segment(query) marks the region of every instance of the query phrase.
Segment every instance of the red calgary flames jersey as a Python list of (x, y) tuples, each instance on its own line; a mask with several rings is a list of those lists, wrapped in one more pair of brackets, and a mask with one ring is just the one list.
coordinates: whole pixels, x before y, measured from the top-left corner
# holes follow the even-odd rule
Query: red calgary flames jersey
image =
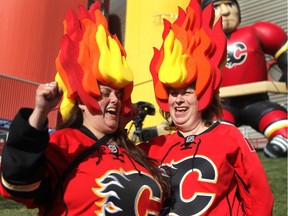
[[(100, 159), (97, 155), (97, 151), (87, 159), (82, 162), (78, 167), (76, 172), (74, 171), (67, 180), (67, 185), (64, 185), (64, 200), (67, 205), (69, 210), (69, 214), (74, 215), (141, 215), (145, 216), (148, 212), (159, 213), (161, 208), (162, 200), (160, 185), (156, 182), (146, 169), (141, 166), (131, 158), (129, 158), (123, 148), (118, 148), (114, 145), (108, 146), (105, 145), (100, 148), (101, 154)], [(50, 143), (57, 143), (56, 149), (58, 149), (61, 160), (55, 163), (59, 166), (58, 170), (64, 168), (65, 164), (73, 158), (73, 154), (77, 149), (86, 147), (95, 142), (82, 133), (78, 130), (67, 129), (64, 131), (60, 131), (50, 139)], [(55, 153), (55, 149), (47, 150), (48, 158), (52, 158)]]
[(216, 123), (206, 131), (199, 135), (184, 138), (180, 133), (175, 133), (167, 135), (161, 136), (150, 142), (141, 144), (141, 148), (147, 151), (149, 155), (159, 161), (159, 166), (165, 170), (170, 177), (175, 201), (170, 210), (171, 215), (272, 215), (273, 198), (266, 175), (259, 159), (254, 149), (251, 145), (243, 136), (235, 126), (221, 123)]
[[(163, 200), (161, 187), (154, 179), (147, 169), (128, 156), (124, 148), (107, 144), (99, 147), (100, 149), (92, 153), (73, 169), (62, 185), (61, 189), (52, 203), (52, 208), (45, 215), (79, 215), (91, 216), (100, 215), (133, 215), (142, 216), (159, 214), (162, 206)], [(35, 188), (36, 184), (22, 183), (15, 186), (16, 182), (14, 176), (6, 179), (2, 178), (2, 186), (0, 190), (2, 196), (8, 198), (13, 199), (24, 204), (29, 208), (39, 208), (41, 216), (46, 208), (39, 203), (39, 197), (45, 200), (49, 192), (55, 188), (61, 174), (87, 147), (92, 145), (95, 141), (77, 129), (69, 129), (67, 128), (51, 134), (49, 143), (46, 149), (45, 154), (47, 163), (39, 164), (31, 163), (24, 173), (20, 169), (17, 176), (21, 181), (30, 171), (32, 180), (27, 180), (34, 182), (42, 180), (41, 187)], [(13, 133), (13, 140), (19, 140), (11, 145), (15, 145), (20, 146), (24, 144), (28, 150), (25, 151), (27, 156), (26, 160), (32, 160), (33, 156), (32, 152), (39, 151), (37, 145), (46, 141), (42, 139), (43, 132), (34, 129), (21, 119), (17, 118), (13, 123), (13, 130), (18, 130), (29, 136), (24, 138), (18, 137), (20, 133)], [(6, 155), (17, 155), (20, 149), (10, 148), (10, 143), (7, 142)], [(32, 175), (34, 169), (47, 165), (41, 169), (46, 171), (44, 176), (36, 176)], [(5, 165), (17, 168), (17, 163), (15, 166), (9, 157), (5, 157)], [(46, 188), (43, 179), (49, 179), (50, 183)], [(40, 154), (36, 154), (36, 158), (44, 152), (40, 149)], [(8, 182), (15, 182), (13, 185)], [(28, 141), (29, 145), (24, 142)], [(33, 190), (30, 188), (34, 185)], [(47, 206), (46, 202), (43, 203)]]

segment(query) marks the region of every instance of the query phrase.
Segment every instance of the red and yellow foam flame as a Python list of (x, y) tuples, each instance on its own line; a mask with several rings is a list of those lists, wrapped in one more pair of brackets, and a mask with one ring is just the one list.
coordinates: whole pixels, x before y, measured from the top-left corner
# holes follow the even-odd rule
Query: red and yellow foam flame
[(68, 11), (64, 23), (64, 35), (61, 42), (61, 49), (56, 59), (56, 63), (57, 73), (55, 78), (64, 92), (63, 99), (60, 106), (60, 111), (63, 119), (68, 118), (71, 109), (78, 98), (88, 107), (88, 109), (93, 112), (99, 110), (99, 105), (96, 99), (100, 94), (98, 82), (104, 85), (108, 85), (117, 89), (123, 89), (122, 100), (122, 112), (126, 113), (130, 111), (131, 104), (131, 100), (130, 96), (133, 88), (133, 74), (126, 62), (126, 53), (124, 49), (116, 36), (109, 33), (107, 20), (100, 11), (100, 4), (97, 0), (87, 12), (84, 7), (80, 7), (78, 14), (71, 10)]
[(178, 17), (176, 21), (172, 24), (168, 21), (164, 19), (163, 44), (159, 51), (154, 47), (154, 55), (150, 65), (150, 69), (153, 79), (156, 98), (157, 102), (161, 109), (168, 112), (168, 100), (167, 87), (178, 88), (184, 88), (196, 81), (196, 92), (199, 102), (198, 110), (204, 110), (211, 102), (213, 94), (217, 93), (220, 86), (221, 80), (220, 68), (225, 65), (226, 59), (226, 37), (222, 30), (221, 19), (213, 27), (214, 15), (214, 9), (210, 4), (202, 13), (199, 0), (191, 0), (185, 12), (183, 9), (179, 8)]

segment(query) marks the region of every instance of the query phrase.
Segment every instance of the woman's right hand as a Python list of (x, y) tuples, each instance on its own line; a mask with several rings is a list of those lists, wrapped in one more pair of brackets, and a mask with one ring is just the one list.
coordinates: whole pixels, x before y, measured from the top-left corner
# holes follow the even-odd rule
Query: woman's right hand
[(48, 115), (50, 111), (54, 109), (60, 101), (63, 93), (61, 88), (58, 86), (57, 82), (49, 82), (51, 83), (41, 84), (39, 85), (36, 91), (35, 104), (34, 110), (33, 111), (29, 119), (29, 122), (31, 126), (38, 129), (42, 129), (45, 125), (46, 120)]

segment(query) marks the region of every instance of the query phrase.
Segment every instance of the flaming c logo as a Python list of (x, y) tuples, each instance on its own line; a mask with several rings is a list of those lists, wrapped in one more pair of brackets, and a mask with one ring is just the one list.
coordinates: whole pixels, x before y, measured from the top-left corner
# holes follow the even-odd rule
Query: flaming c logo
[(202, 155), (198, 155), (194, 157), (187, 157), (177, 162), (173, 161), (169, 164), (162, 165), (162, 168), (168, 172), (171, 177), (171, 182), (173, 189), (175, 200), (174, 208), (172, 207), (169, 214), (174, 216), (179, 215), (200, 215), (204, 213), (212, 204), (215, 197), (215, 193), (211, 192), (203, 191), (197, 191), (198, 188), (197, 185), (210, 184), (215, 184), (218, 179), (218, 171), (214, 163), (210, 159)]
[(247, 47), (244, 43), (240, 42), (237, 42), (232, 44), (227, 47), (228, 52), (227, 53), (227, 60), (226, 67), (228, 68), (232, 68), (233, 66), (240, 65), (244, 63), (246, 59), (248, 54), (247, 53)]
[[(96, 215), (103, 216), (137, 215), (138, 216), (150, 216), (159, 215), (159, 211), (161, 203), (161, 192), (160, 185), (156, 183), (151, 176), (145, 173), (140, 174), (135, 171), (131, 172), (127, 172), (115, 170), (107, 173), (101, 178), (96, 180), (96, 183), (100, 186), (97, 188), (93, 188), (93, 192), (102, 199), (96, 202), (96, 206), (100, 209), (95, 212)], [(146, 209), (149, 203), (150, 209)]]

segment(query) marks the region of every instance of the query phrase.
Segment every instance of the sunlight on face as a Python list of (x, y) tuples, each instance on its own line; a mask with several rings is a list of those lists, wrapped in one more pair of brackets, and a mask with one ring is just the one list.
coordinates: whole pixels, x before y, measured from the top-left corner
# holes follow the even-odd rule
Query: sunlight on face
[(99, 88), (100, 90), (101, 96), (97, 98), (98, 103), (100, 107), (100, 110), (94, 113), (90, 112), (85, 105), (83, 105), (85, 109), (83, 116), (84, 120), (83, 124), (91, 130), (97, 134), (110, 134), (115, 132), (118, 128), (121, 109), (121, 91), (104, 85), (99, 84)]
[(218, 20), (221, 15), (222, 17), (222, 24), (223, 30), (225, 33), (229, 33), (235, 30), (238, 26), (240, 21), (239, 18), (239, 11), (236, 3), (232, 1), (228, 0), (221, 0), (213, 3), (215, 12), (215, 18), (214, 25), (217, 20)]
[(188, 88), (180, 89), (169, 89), (168, 92), (169, 93), (168, 100), (169, 108), (171, 116), (172, 119), (177, 128), (181, 130), (182, 131), (189, 130), (194, 127), (195, 122), (199, 122), (201, 118), (201, 114), (198, 110), (198, 100), (194, 89), (190, 87), (186, 87)]

